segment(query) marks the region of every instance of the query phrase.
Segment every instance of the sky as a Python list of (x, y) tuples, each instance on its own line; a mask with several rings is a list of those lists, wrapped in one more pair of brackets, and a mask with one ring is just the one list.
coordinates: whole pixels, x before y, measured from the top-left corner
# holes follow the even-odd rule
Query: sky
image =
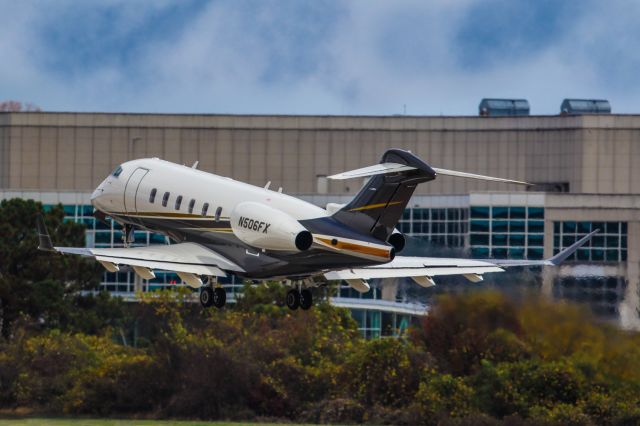
[(48, 111), (275, 114), (384, 115), (476, 115), (482, 97), (528, 98), (532, 114), (558, 114), (563, 98), (602, 98), (610, 100), (614, 113), (640, 113), (640, 0), (396, 0), (392, 1), (348, 0), (225, 0), (215, 1), (181, 0), (24, 1), (0, 0), (0, 100), (31, 102)]

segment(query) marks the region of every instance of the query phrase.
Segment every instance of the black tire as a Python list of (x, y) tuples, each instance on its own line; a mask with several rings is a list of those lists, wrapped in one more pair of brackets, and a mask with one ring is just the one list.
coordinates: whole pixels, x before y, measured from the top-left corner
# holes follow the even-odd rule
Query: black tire
[(300, 294), (297, 289), (292, 289), (287, 292), (286, 299), (286, 304), (288, 308), (292, 310), (296, 310), (300, 305)]
[(218, 288), (213, 289), (213, 305), (217, 307), (217, 308), (221, 308), (225, 306), (226, 302), (226, 292), (223, 287), (222, 289), (221, 287), (216, 287)]
[(213, 305), (214, 297), (214, 292), (212, 288), (208, 286), (203, 286), (201, 289), (199, 298), (200, 300), (201, 305), (206, 308), (210, 307)]
[(313, 301), (312, 294), (311, 290), (307, 289), (303, 289), (300, 293), (300, 308), (304, 310), (306, 310), (310, 309), (313, 305)]

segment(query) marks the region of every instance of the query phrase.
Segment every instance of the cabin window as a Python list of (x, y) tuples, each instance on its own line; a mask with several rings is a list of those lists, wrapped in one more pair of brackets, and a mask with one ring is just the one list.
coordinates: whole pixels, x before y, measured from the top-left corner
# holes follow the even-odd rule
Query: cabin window
[(170, 196), (170, 192), (165, 192), (163, 196), (162, 202), (162, 206), (165, 207), (166, 207)]
[(206, 216), (207, 214), (208, 209), (209, 207), (209, 203), (205, 203), (202, 208), (202, 216)]
[(156, 194), (157, 193), (157, 189), (155, 188), (154, 187), (151, 191), (149, 198), (149, 202), (152, 203), (154, 203)]
[(195, 199), (191, 199), (188, 208), (188, 213), (191, 214), (193, 213), (193, 211), (195, 204)]
[(220, 219), (222, 212), (222, 207), (218, 207), (216, 210), (215, 215), (215, 220), (217, 223)]
[(121, 166), (119, 166), (112, 172), (112, 176), (117, 177), (121, 174), (123, 170)]
[(175, 207), (176, 210), (179, 210), (180, 208), (183, 197), (181, 195), (176, 198)]

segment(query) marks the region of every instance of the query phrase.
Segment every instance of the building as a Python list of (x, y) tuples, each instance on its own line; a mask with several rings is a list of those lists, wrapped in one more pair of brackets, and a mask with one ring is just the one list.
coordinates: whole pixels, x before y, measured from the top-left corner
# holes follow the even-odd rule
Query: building
[[(123, 114), (63, 113), (0, 113), (0, 199), (18, 196), (39, 199), (45, 204), (63, 203), (69, 217), (89, 225), (87, 244), (99, 246), (120, 245), (121, 232), (116, 225), (108, 229), (93, 219), (88, 194), (118, 164), (132, 158), (155, 156), (187, 165), (199, 160), (199, 168), (261, 186), (270, 180), (273, 186), (318, 204), (345, 201), (358, 191), (362, 181), (329, 181), (325, 176), (378, 162), (382, 153), (391, 146), (411, 150), (433, 166), (527, 181), (536, 185), (529, 188), (486, 182), (443, 177), (419, 187), (401, 223), (400, 230), (437, 246), (457, 247), (475, 257), (542, 258), (553, 254), (593, 228), (602, 231), (568, 263), (555, 271), (544, 271), (540, 283), (544, 293), (588, 302), (599, 314), (620, 319), (627, 326), (638, 326), (638, 283), (640, 279), (640, 199), (636, 193), (640, 180), (640, 115), (589, 114), (585, 115), (481, 117), (458, 117), (262, 116)], [(111, 291), (130, 295), (137, 284), (152, 287), (169, 285), (178, 279), (171, 274), (159, 274), (156, 282), (136, 283), (132, 273), (105, 274), (104, 285)], [(142, 244), (165, 241), (161, 236), (140, 232), (135, 241)], [(370, 296), (397, 303), (398, 295), (384, 290)], [(399, 312), (400, 306), (387, 306), (383, 312)]]

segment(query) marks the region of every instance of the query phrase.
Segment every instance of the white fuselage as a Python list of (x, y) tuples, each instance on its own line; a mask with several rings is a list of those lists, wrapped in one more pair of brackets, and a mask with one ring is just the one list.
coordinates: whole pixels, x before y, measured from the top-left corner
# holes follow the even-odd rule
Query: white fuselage
[[(208, 209), (204, 216), (213, 216), (220, 207), (220, 216), (228, 218), (230, 213), (237, 204), (246, 201), (259, 202), (284, 212), (298, 220), (330, 216), (327, 211), (307, 202), (285, 194), (202, 171), (155, 158), (130, 161), (122, 164), (122, 171), (118, 176), (110, 175), (95, 189), (90, 200), (95, 208), (107, 214), (116, 213), (168, 213), (201, 214), (204, 205), (208, 202)], [(152, 189), (156, 189), (155, 199), (151, 203), (150, 196)], [(183, 197), (177, 209), (176, 201), (179, 196)], [(191, 200), (195, 200), (192, 211), (189, 212)], [(163, 201), (166, 193), (169, 193), (165, 204)]]
[(249, 277), (266, 277), (292, 273), (300, 275), (316, 273), (321, 270), (341, 267), (385, 263), (394, 257), (393, 247), (387, 243), (357, 232), (338, 222), (326, 210), (292, 196), (158, 159), (154, 158), (130, 161), (122, 164), (97, 187), (90, 199), (94, 207), (129, 228), (135, 227), (165, 234), (178, 242), (195, 242), (214, 250), (243, 267)]

